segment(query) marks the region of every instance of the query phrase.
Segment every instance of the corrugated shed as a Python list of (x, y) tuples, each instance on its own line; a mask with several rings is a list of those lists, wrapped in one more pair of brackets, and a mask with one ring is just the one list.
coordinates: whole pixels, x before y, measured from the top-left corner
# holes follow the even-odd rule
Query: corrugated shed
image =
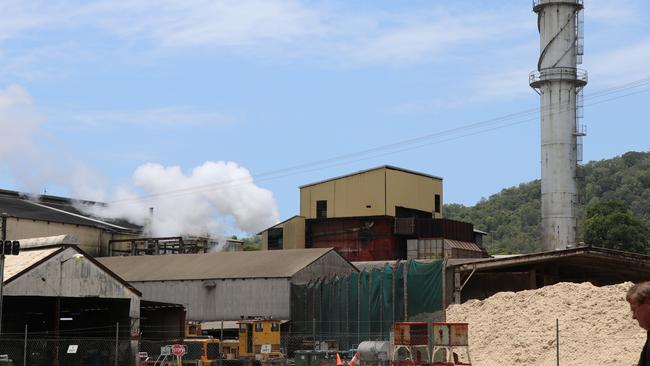
[(481, 248), (476, 244), (474, 243), (455, 240), (445, 239), (445, 244), (446, 244), (451, 248), (455, 249), (459, 249), (478, 252), (482, 252)]
[(148, 256), (111, 257), (97, 258), (98, 261), (121, 277), (130, 282), (213, 279), (270, 278), (289, 278), (321, 257), (334, 249), (331, 248), (317, 248), (313, 249), (302, 249), (271, 251), (228, 252), (193, 254), (179, 254)]
[(21, 251), (19, 255), (11, 255), (5, 256), (4, 277), (4, 282), (6, 282), (16, 275), (51, 255), (61, 248), (57, 247), (42, 249), (25, 251)]

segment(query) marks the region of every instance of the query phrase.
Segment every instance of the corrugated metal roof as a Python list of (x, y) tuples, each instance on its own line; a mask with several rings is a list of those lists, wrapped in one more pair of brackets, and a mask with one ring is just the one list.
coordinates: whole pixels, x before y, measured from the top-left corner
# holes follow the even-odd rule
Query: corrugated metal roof
[[(385, 260), (383, 261), (365, 261), (351, 262), (359, 271), (371, 271), (375, 269), (383, 269), (386, 265), (395, 266), (399, 260)], [(420, 263), (428, 263), (437, 262), (442, 259), (410, 259)], [(400, 260), (405, 266), (408, 262), (408, 260)]]
[(80, 243), (77, 237), (73, 235), (59, 235), (57, 236), (39, 237), (35, 238), (19, 239), (22, 250), (23, 249), (41, 247), (45, 246), (60, 245), (79, 245)]
[(327, 182), (344, 178), (369, 172), (382, 169), (386, 169), (399, 171), (407, 173), (426, 177), (438, 180), (444, 180), (440, 177), (431, 175), (419, 172), (401, 168), (389, 165), (385, 165), (377, 167), (363, 170), (357, 172), (335, 177), (304, 185), (300, 186), (299, 189)]
[(98, 261), (121, 277), (130, 282), (181, 280), (258, 278), (289, 278), (313, 262), (334, 249), (330, 248), (235, 252), (204, 253), (198, 254), (175, 254), (150, 256), (109, 257), (97, 258)]
[[(21, 250), (20, 255), (10, 255), (5, 257), (5, 265), (3, 282), (7, 283), (19, 277), (18, 275), (48, 260), (59, 253), (69, 249), (77, 253), (81, 254), (85, 261), (89, 261), (112, 277), (138, 296), (142, 296), (142, 293), (122, 278), (121, 278), (109, 269), (75, 245), (62, 244), (64, 245), (56, 245), (49, 247), (34, 249)], [(91, 295), (96, 296), (96, 294)]]
[(496, 258), (449, 258), (447, 262), (447, 267), (451, 267), (458, 266), (465, 264), (482, 262), (491, 261), (495, 259)]
[(262, 235), (264, 232), (273, 228), (282, 228), (284, 224), (297, 217), (303, 217), (299, 215), (295, 215), (293, 216), (265, 229), (256, 234), (258, 235)]
[[(73, 200), (67, 198), (50, 196), (40, 196), (36, 198), (31, 198), (26, 195), (19, 192), (4, 190), (0, 190), (0, 207), (1, 211), (13, 217), (81, 225), (127, 231), (140, 231), (141, 227), (125, 221), (95, 218), (78, 210), (75, 206)], [(83, 205), (103, 205), (100, 203), (86, 201), (78, 201)]]
[(476, 244), (474, 243), (448, 239), (445, 239), (445, 244), (448, 244), (451, 248), (455, 249), (470, 250), (468, 251), (482, 252), (481, 248)]
[(9, 255), (5, 257), (4, 277), (2, 281), (6, 282), (16, 275), (51, 255), (61, 249), (58, 247), (53, 247), (51, 248), (21, 251), (19, 255)]

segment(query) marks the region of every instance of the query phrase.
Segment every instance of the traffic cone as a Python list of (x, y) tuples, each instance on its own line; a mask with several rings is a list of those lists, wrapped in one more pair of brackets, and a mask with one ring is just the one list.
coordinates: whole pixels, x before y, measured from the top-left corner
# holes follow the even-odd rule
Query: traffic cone
[(348, 366), (356, 366), (357, 361), (358, 363), (359, 356), (357, 351), (354, 356), (350, 361), (348, 364)]
[(344, 366), (344, 365), (341, 359), (339, 354), (337, 352), (336, 357), (336, 366)]

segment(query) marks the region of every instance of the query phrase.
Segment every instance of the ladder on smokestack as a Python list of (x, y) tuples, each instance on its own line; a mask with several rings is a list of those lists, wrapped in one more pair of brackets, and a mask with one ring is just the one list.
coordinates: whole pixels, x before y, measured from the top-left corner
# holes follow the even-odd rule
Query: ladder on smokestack
[[(586, 126), (583, 122), (584, 114), (583, 107), (584, 109), (584, 97), (582, 87), (578, 87), (576, 90), (576, 122), (574, 135), (576, 136), (576, 162), (583, 162), (583, 148), (582, 137), (586, 136)], [(581, 9), (576, 13), (575, 32), (575, 36), (576, 64), (582, 64), (582, 57), (584, 53), (584, 19), (583, 10)]]
[[(578, 165), (576, 168), (576, 178), (578, 187), (577, 200), (579, 204), (584, 204), (586, 200), (586, 194), (584, 184), (585, 177), (583, 168), (580, 164), (583, 160), (583, 137), (587, 135), (587, 131), (586, 124), (583, 123), (584, 119), (584, 101), (583, 86), (576, 88), (576, 119), (574, 136), (576, 136), (576, 162)], [(575, 36), (576, 64), (582, 64), (582, 57), (584, 54), (584, 12), (581, 8), (576, 15)]]

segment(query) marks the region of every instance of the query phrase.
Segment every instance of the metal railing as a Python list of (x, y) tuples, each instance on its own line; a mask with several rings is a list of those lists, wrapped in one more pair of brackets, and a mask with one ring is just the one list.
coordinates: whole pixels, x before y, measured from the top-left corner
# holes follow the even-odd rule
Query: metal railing
[(575, 81), (581, 84), (586, 84), (588, 81), (588, 76), (587, 71), (579, 68), (559, 67), (557, 68), (552, 68), (532, 71), (529, 75), (529, 84), (532, 85), (547, 81), (568, 80)]
[(548, 3), (575, 3), (582, 6), (584, 5), (584, 1), (582, 0), (533, 0), (532, 2), (532, 6), (535, 7), (541, 4)]

